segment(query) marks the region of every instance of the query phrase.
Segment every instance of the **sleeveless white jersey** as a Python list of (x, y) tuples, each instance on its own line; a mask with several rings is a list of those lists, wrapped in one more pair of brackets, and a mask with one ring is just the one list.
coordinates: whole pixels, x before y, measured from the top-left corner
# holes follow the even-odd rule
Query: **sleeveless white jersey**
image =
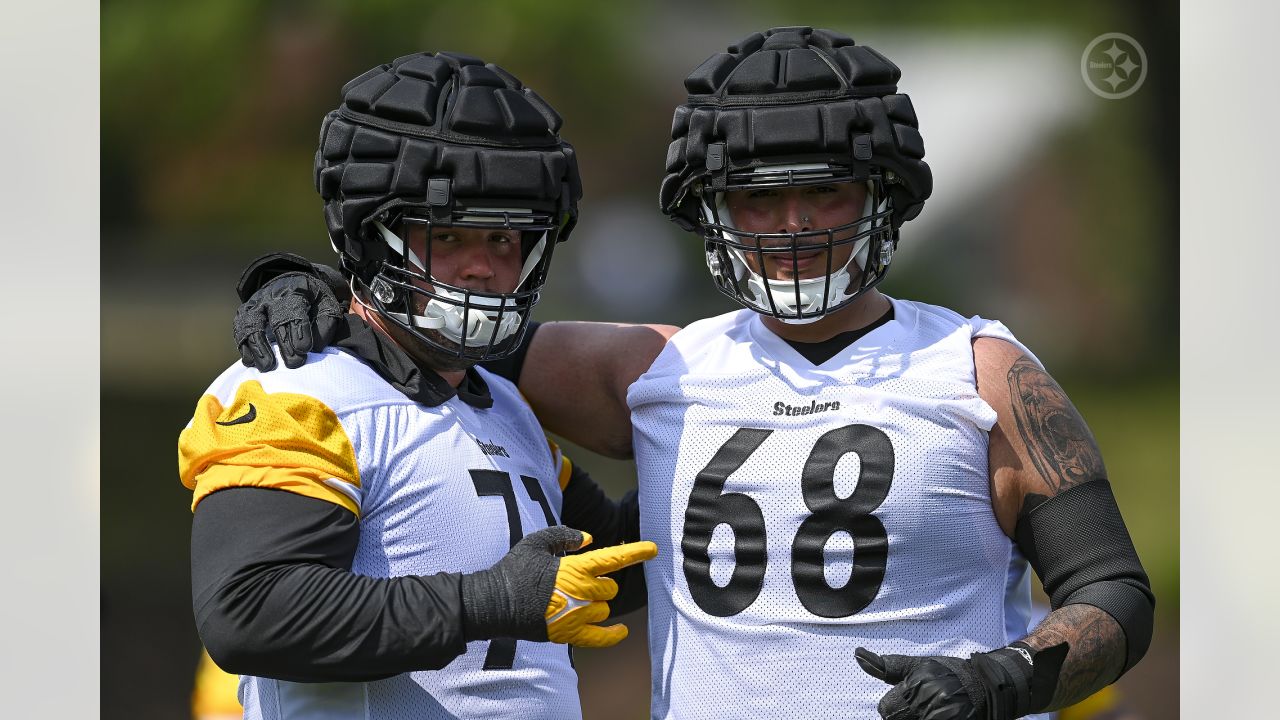
[(640, 489), (642, 536), (658, 544), (659, 557), (647, 563), (653, 718), (878, 718), (876, 704), (890, 686), (864, 673), (854, 659), (859, 645), (880, 653), (961, 656), (1003, 646), (1026, 635), (1031, 613), (1028, 565), (996, 523), (988, 487), (988, 433), (997, 415), (977, 394), (971, 340), (982, 335), (1016, 341), (1003, 325), (919, 303), (892, 300), (895, 318), (816, 367), (765, 327), (755, 312), (744, 310), (694, 323), (674, 336), (652, 367), (629, 389)]
[[(491, 409), (474, 408), (456, 396), (436, 408), (411, 401), (353, 355), (331, 348), (296, 370), (281, 368), (265, 374), (236, 363), (207, 391), (227, 404), (245, 382), (258, 382), (266, 393), (288, 393), (313, 397), (333, 411), (352, 444), (360, 474), (359, 488), (343, 488), (358, 503), (361, 534), (352, 572), (377, 578), (483, 570), (495, 563), (524, 535), (558, 523), (562, 499), (558, 478), (560, 457), (552, 451), (535, 416), (510, 382), (480, 370), (494, 398)], [(441, 670), (412, 672), (380, 681), (357, 683), (297, 683), (254, 677), (241, 678), (240, 695), (246, 718), (266, 720), (323, 719), (545, 718), (551, 720), (581, 717), (576, 676), (565, 645), (507, 640), (469, 642), (466, 652)], [(486, 659), (508, 669), (485, 669)]]

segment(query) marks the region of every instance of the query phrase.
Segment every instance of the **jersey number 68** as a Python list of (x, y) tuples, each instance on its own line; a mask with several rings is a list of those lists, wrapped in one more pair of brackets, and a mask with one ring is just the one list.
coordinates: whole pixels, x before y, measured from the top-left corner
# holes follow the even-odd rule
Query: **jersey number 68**
[[(861, 423), (830, 430), (819, 438), (805, 462), (800, 481), (804, 502), (811, 513), (800, 525), (792, 544), (791, 573), (797, 594), (805, 608), (820, 617), (837, 618), (853, 615), (871, 604), (880, 589), (886, 566), (888, 541), (883, 523), (871, 514), (887, 498), (894, 472), (894, 452), (890, 440), (882, 430)], [(774, 431), (741, 427), (716, 453), (695, 479), (685, 516), (682, 542), (684, 574), (693, 600), (707, 613), (721, 617), (736, 615), (752, 604), (762, 589), (766, 563), (765, 521), (760, 507), (748, 494), (723, 492), (726, 481)], [(840, 530), (850, 534), (855, 547), (851, 579), (839, 589), (826, 584), (823, 551), (830, 537)], [(729, 581), (723, 588), (713, 583), (708, 549), (716, 526), (727, 523), (733, 530), (736, 562)], [(833, 481), (837, 462), (848, 453), (857, 453), (861, 467), (855, 491), (848, 498), (838, 498)]]

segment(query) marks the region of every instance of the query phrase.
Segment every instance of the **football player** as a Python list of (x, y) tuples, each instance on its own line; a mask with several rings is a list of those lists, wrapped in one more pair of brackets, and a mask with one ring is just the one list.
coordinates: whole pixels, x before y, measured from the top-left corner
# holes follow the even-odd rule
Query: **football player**
[[(676, 109), (660, 198), (661, 211), (700, 239), (715, 287), (744, 308), (683, 328), (551, 322), (537, 327), (512, 374), (547, 428), (603, 454), (637, 458), (642, 536), (658, 544), (661, 559), (647, 565), (654, 718), (881, 716), (893, 720), (1023, 717), (1071, 705), (1111, 683), (1143, 657), (1150, 640), (1155, 599), (1117, 508), (1096, 442), (1081, 415), (1034, 355), (1001, 323), (887, 295), (876, 289), (892, 263), (902, 225), (919, 215), (933, 183), (912, 103), (897, 90), (900, 69), (876, 50), (833, 31), (784, 26), (750, 36), (705, 60), (685, 81), (689, 100)], [(314, 324), (306, 313), (261, 311), (272, 286), (259, 295), (257, 330)], [(1053, 606), (1047, 617), (1032, 629), (1029, 570), (1035, 569)]]
[[(333, 244), (350, 279), (351, 316), (329, 311), (325, 336), (336, 335), (338, 344), (298, 367), (267, 375), (237, 363), (212, 382), (178, 441), (181, 481), (193, 491), (192, 570), (194, 613), (201, 637), (216, 665), (240, 676), (245, 718), (579, 717), (580, 707), (568, 645), (606, 648), (626, 636), (624, 625), (601, 626), (619, 586), (607, 576), (655, 555), (653, 543), (630, 543), (567, 556), (597, 538), (605, 546), (626, 535), (625, 515), (552, 445), (512, 383), (474, 368), (475, 362), (500, 358), (519, 346), (556, 247), (572, 230), (581, 190), (573, 148), (558, 136), (560, 119), (552, 108), (503, 69), (465, 55), (418, 53), (374, 68), (344, 86), (341, 106), (324, 118), (314, 170)], [(255, 266), (249, 278), (268, 273), (276, 259)]]

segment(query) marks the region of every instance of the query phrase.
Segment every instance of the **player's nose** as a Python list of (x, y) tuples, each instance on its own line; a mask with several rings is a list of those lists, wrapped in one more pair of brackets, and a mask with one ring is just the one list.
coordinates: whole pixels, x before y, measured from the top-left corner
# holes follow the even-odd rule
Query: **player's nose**
[(494, 259), (485, 243), (467, 243), (465, 247), (461, 250), (456, 272), (460, 286), (478, 290), (486, 289), (483, 284), (495, 276)]
[(806, 202), (796, 196), (787, 195), (780, 206), (779, 226), (778, 233), (789, 233), (804, 232), (812, 230), (812, 213)]

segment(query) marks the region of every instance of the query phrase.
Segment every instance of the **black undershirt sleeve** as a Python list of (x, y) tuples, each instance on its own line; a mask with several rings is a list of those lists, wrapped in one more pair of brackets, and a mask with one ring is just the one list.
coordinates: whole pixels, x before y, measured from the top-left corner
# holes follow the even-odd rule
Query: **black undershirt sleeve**
[[(573, 464), (570, 479), (563, 491), (563, 498), (561, 522), (568, 527), (589, 532), (594, 538), (587, 550), (640, 540), (639, 505), (637, 491), (628, 492), (620, 502), (613, 501), (577, 464)], [(609, 575), (620, 585), (618, 595), (609, 602), (611, 615), (617, 616), (644, 607), (647, 603), (647, 588), (642, 564), (638, 564)]]
[(516, 350), (506, 357), (496, 360), (492, 360), (480, 363), (480, 367), (504, 378), (517, 385), (519, 384), (519, 377), (532, 339), (540, 324), (535, 321), (530, 321), (525, 334)]
[(214, 662), (229, 672), (302, 682), (369, 681), (415, 670), (440, 669), (465, 651), (458, 573), (376, 579), (350, 572), (359, 536), (359, 520), (349, 511), (333, 503), (287, 492), (260, 488), (228, 488), (208, 495), (195, 509), (192, 531), (192, 576), (193, 608), (199, 633)]
[[(561, 522), (566, 526), (590, 533), (595, 541), (586, 550), (640, 540), (638, 499), (635, 491), (628, 493), (620, 502), (614, 503), (578, 464), (573, 464), (570, 480), (564, 489)], [(616, 616), (644, 607), (647, 603), (647, 590), (642, 565), (636, 565), (610, 575), (619, 585), (618, 595), (610, 603), (611, 614)], [(515, 352), (503, 359), (481, 363), (481, 367), (514, 383), (518, 384), (526, 355), (533, 337), (540, 323), (531, 321), (525, 336)]]
[[(595, 538), (591, 549), (639, 540), (639, 507), (636, 491), (629, 492), (618, 504), (611, 500), (577, 464), (573, 464), (570, 480), (563, 492), (562, 523), (569, 527), (588, 532)], [(642, 565), (636, 565), (609, 576), (619, 583), (619, 593), (610, 603), (611, 615), (619, 615), (642, 607), (648, 602)], [(517, 384), (529, 346), (539, 324), (531, 321), (526, 334), (517, 350), (506, 358), (480, 364), (483, 368)]]

